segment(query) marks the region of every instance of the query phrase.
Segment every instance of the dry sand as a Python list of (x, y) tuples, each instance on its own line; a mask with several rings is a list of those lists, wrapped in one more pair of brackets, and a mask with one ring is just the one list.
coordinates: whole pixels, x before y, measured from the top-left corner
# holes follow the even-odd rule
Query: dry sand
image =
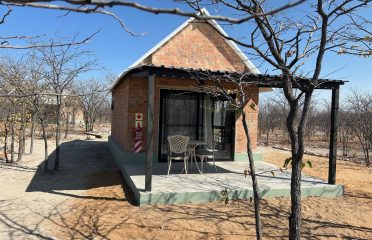
[[(54, 175), (46, 175), (36, 168), (42, 157), (28, 156), (20, 167), (9, 167), (2, 164), (0, 170), (1, 193), (0, 198), (0, 239), (174, 239), (254, 239), (255, 234), (253, 205), (248, 201), (232, 201), (226, 206), (220, 202), (204, 204), (165, 206), (155, 206), (137, 207), (132, 205), (131, 194), (127, 193), (105, 143), (96, 141), (74, 141), (63, 145), (62, 170)], [(331, 199), (312, 197), (303, 199), (303, 238), (308, 239), (372, 239), (372, 170), (350, 163), (338, 161), (337, 182), (345, 185), (346, 193), (345, 197)], [(262, 199), (262, 219), (265, 239), (287, 239), (289, 203), (289, 198)], [(304, 171), (308, 174), (326, 179), (328, 170), (327, 159), (323, 158), (306, 156), (313, 164), (313, 169), (305, 168)], [(265, 161), (281, 165), (290, 153), (270, 148), (261, 148)]]

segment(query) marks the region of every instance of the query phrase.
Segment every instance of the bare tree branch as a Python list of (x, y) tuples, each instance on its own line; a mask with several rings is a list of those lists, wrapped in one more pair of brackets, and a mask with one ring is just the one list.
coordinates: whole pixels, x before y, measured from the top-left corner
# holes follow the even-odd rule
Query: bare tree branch
[(2, 17), (0, 21), (0, 24), (3, 24), (4, 23), (6, 18), (9, 16), (12, 11), (12, 9), (7, 6), (7, 11)]
[[(152, 13), (157, 14), (170, 14), (188, 17), (193, 17), (197, 19), (206, 20), (212, 19), (222, 21), (238, 24), (246, 22), (256, 17), (260, 17), (275, 14), (282, 11), (298, 5), (306, 1), (307, 0), (300, 0), (288, 3), (284, 5), (272, 10), (265, 13), (256, 13), (246, 17), (242, 18), (232, 18), (224, 16), (218, 15), (206, 16), (208, 15), (201, 15), (197, 13), (193, 12), (188, 12), (181, 10), (177, 8), (159, 8), (143, 5), (133, 1), (118, 1), (76, 0), (68, 0), (62, 1), (63, 2), (73, 5), (79, 5), (79, 7), (70, 7), (62, 4), (56, 5), (48, 4), (52, 2), (62, 2), (53, 0), (40, 1), (26, 0), (22, 1), (14, 0), (6, 0), (4, 1), (0, 1), (0, 4), (8, 6), (25, 6), (39, 8), (43, 8), (59, 10), (64, 10), (83, 13), (99, 13), (99, 8), (112, 7), (116, 6), (129, 7)], [(81, 6), (93, 6), (91, 7), (86, 7), (82, 8)]]
[(76, 38), (75, 37), (73, 41), (69, 41), (54, 43), (56, 42), (46, 43), (38, 43), (34, 41), (40, 36), (18, 36), (0, 37), (0, 39), (23, 39), (30, 40), (31, 43), (23, 46), (12, 45), (6, 40), (1, 42), (0, 47), (0, 49), (11, 49), (22, 50), (40, 48), (48, 48), (52, 47), (53, 48), (71, 46), (76, 46), (84, 44), (88, 42), (96, 35), (100, 32), (100, 29), (89, 36), (81, 40), (76, 40)]
[(47, 4), (42, 4), (35, 2), (30, 1), (29, 3), (15, 1), (13, 2), (1, 2), (0, 0), (0, 4), (7, 6), (27, 7), (31, 7), (45, 9), (58, 10), (62, 10), (70, 12), (87, 13), (85, 14), (93, 13), (105, 15), (112, 17), (115, 21), (117, 21), (126, 32), (133, 36), (141, 36), (145, 34), (146, 33), (137, 34), (132, 31), (124, 24), (123, 20), (114, 13), (109, 11), (104, 10), (99, 6), (98, 5), (94, 7), (74, 7), (61, 5)]

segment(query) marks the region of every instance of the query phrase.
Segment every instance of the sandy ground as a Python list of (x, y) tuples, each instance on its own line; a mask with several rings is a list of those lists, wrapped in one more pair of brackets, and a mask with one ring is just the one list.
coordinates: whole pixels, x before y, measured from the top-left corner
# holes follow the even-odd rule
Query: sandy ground
[[(0, 239), (253, 239), (255, 235), (253, 205), (248, 201), (231, 201), (227, 206), (219, 202), (198, 205), (156, 206), (137, 207), (133, 205), (131, 195), (122, 184), (122, 180), (111, 157), (106, 143), (98, 141), (77, 141), (62, 144), (62, 170), (52, 175), (45, 174), (38, 166), (42, 158), (42, 151), (26, 157), (23, 163), (12, 168), (2, 163), (0, 167)], [(303, 199), (303, 238), (308, 239), (372, 239), (372, 170), (350, 163), (338, 161), (337, 182), (345, 185), (346, 193), (345, 197), (331, 199), (312, 197)], [(287, 239), (289, 203), (289, 198), (262, 199), (262, 219), (265, 239)], [(304, 168), (305, 173), (327, 179), (327, 159), (307, 156), (305, 160), (312, 160), (313, 168)], [(269, 148), (260, 148), (265, 160), (281, 166), (289, 153)], [(38, 143), (40, 150), (42, 145)]]

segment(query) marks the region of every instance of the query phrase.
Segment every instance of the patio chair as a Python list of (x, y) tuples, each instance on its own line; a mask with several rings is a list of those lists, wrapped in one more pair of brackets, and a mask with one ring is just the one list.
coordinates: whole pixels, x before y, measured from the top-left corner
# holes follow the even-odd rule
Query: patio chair
[(170, 168), (171, 168), (172, 160), (183, 160), (184, 162), (184, 168), (186, 176), (187, 176), (187, 165), (189, 158), (188, 146), (189, 138), (188, 136), (178, 135), (172, 135), (174, 136), (169, 136), (167, 137), (169, 145), (168, 162), (168, 171), (167, 176), (169, 176)]
[(195, 156), (199, 158), (201, 162), (201, 171), (203, 174), (203, 165), (204, 159), (207, 164), (208, 159), (212, 159), (214, 167), (217, 173), (217, 168), (215, 164), (215, 157), (216, 147), (216, 143), (214, 140), (214, 138), (211, 138), (207, 140), (207, 144), (205, 145), (205, 149), (200, 149), (196, 151)]

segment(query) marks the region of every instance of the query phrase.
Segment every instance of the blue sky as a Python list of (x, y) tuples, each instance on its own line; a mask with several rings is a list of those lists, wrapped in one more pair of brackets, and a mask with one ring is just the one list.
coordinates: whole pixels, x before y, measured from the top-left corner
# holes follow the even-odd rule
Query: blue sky
[[(87, 78), (93, 76), (100, 77), (110, 73), (117, 75), (138, 58), (187, 19), (186, 18), (172, 15), (156, 15), (133, 9), (123, 8), (117, 8), (113, 9), (123, 20), (128, 27), (135, 32), (140, 33), (146, 33), (146, 35), (138, 37), (134, 37), (125, 32), (116, 21), (107, 16), (94, 14), (95, 15), (73, 13), (63, 16), (64, 12), (29, 8), (15, 8), (13, 12), (7, 19), (6, 23), (1, 26), (1, 36), (18, 35), (38, 35), (45, 34), (48, 36), (52, 36), (56, 34), (62, 36), (71, 36), (78, 33), (83, 37), (90, 35), (100, 29), (100, 33), (87, 44), (86, 48), (95, 52), (97, 59), (104, 70), (92, 72), (81, 77)], [(344, 95), (348, 93), (350, 88), (358, 90), (372, 91), (372, 58), (362, 58), (343, 55), (341, 56), (329, 55), (325, 58), (322, 76), (329, 78), (340, 79), (350, 81), (347, 86), (342, 88), (341, 94)], [(169, 7), (180, 6), (170, 1), (145, 1), (145, 3), (155, 4), (157, 6)], [(226, 29), (229, 34), (233, 36), (244, 32), (244, 25), (234, 28)], [(4, 54), (21, 54), (22, 52), (18, 50), (0, 50)], [(261, 72), (265, 72), (272, 73), (272, 69), (265, 65), (260, 68)], [(214, 9), (207, 9), (212, 13), (214, 13)]]

